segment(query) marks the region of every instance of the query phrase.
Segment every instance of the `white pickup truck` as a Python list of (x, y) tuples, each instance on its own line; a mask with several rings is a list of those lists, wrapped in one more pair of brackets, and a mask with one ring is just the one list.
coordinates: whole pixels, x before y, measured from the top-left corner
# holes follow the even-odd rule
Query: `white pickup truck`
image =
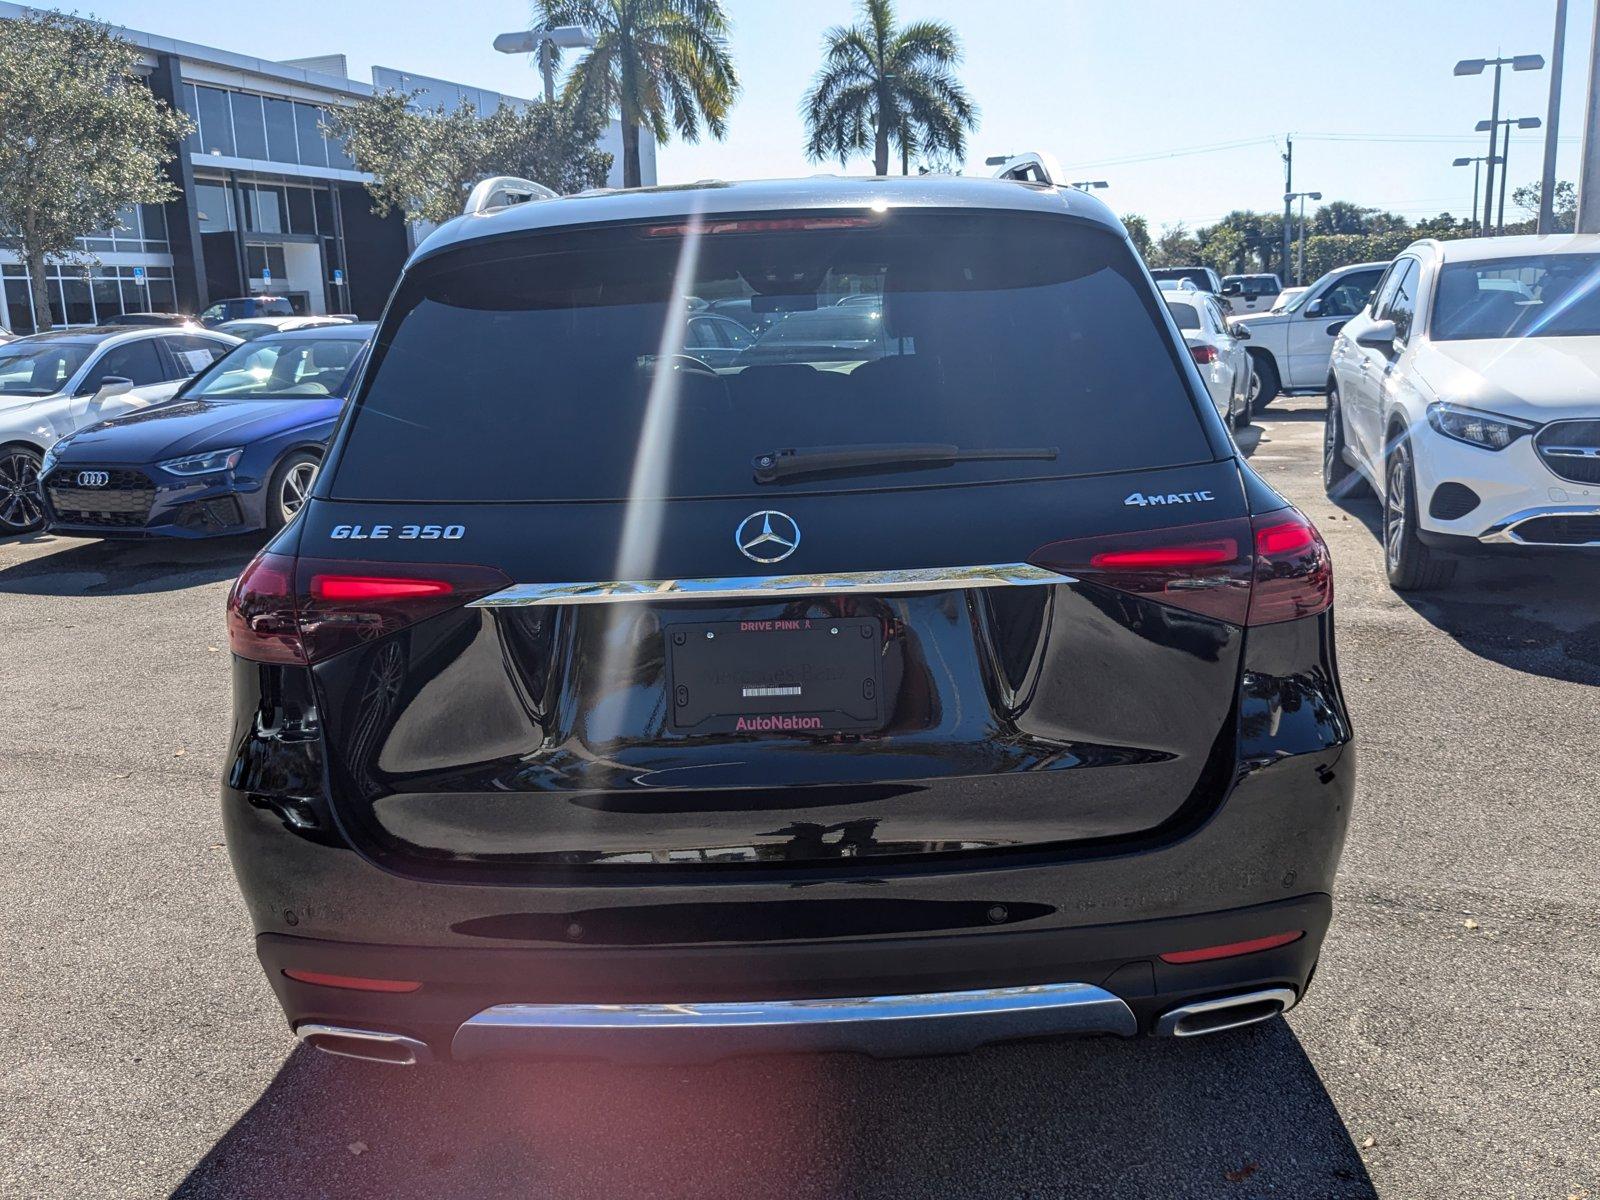
[(1281, 392), (1320, 390), (1326, 385), (1333, 342), (1344, 322), (1365, 308), (1388, 263), (1364, 263), (1337, 268), (1321, 277), (1279, 310), (1236, 317), (1249, 331), (1249, 352), (1255, 364), (1255, 381), (1252, 387), (1252, 412), (1259, 412)]

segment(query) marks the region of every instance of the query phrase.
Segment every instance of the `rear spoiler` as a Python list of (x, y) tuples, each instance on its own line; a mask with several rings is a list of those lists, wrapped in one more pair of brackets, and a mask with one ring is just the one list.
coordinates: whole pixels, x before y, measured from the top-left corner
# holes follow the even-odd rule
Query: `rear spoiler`
[(538, 183), (517, 177), (499, 176), (484, 179), (472, 188), (464, 208), (464, 215), (475, 215), (523, 203), (558, 198), (557, 193)]

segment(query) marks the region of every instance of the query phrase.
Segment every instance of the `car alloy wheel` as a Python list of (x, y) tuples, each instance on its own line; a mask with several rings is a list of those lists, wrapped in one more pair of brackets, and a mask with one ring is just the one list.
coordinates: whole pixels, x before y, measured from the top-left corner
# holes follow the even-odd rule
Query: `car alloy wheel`
[(1409, 473), (1403, 453), (1395, 453), (1390, 457), (1385, 490), (1383, 528), (1387, 566), (1391, 574), (1398, 572), (1401, 565), (1406, 534), (1409, 486)]
[(285, 524), (298, 513), (308, 496), (317, 474), (318, 465), (315, 461), (297, 462), (284, 474), (279, 497), (279, 503), (282, 519)]
[(39, 457), (26, 449), (13, 449), (0, 456), (0, 532), (13, 534), (28, 532), (38, 527), (43, 521), (43, 508), (39, 488)]

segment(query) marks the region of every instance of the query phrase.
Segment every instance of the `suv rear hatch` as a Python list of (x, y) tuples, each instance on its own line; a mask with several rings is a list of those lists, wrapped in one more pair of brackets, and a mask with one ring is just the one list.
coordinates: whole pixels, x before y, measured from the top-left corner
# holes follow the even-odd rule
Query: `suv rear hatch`
[[(1211, 810), (1233, 776), (1233, 707), (1253, 580), (1271, 575), (1233, 458), (1216, 454), (1186, 359), (1124, 239), (1064, 216), (903, 211), (787, 214), (546, 233), (468, 246), (412, 266), (389, 310), (359, 395), (298, 529), (297, 560), (270, 554), (239, 587), (254, 617), (236, 625), (236, 646), (280, 624), (282, 661), (312, 661), (334, 806), (348, 834), (387, 865), (409, 873), (490, 879), (680, 870), (683, 864), (813, 864), (853, 857), (931, 862), (1097, 846), (1152, 836)], [(768, 325), (715, 367), (692, 351), (727, 331), (693, 327), (707, 300), (744, 298)], [(785, 340), (782, 321), (831, 306), (846, 317)]]

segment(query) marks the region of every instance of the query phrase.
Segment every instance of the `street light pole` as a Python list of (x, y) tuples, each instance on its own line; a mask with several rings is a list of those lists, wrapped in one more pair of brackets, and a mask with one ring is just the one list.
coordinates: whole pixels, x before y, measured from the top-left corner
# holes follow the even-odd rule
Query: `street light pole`
[[(1286, 135), (1286, 150), (1282, 157), (1285, 165), (1284, 212), (1282, 223), (1282, 238), (1281, 271), (1286, 278), (1290, 273), (1290, 244), (1292, 220), (1292, 167), (1293, 153), (1292, 136)], [(1298, 284), (1299, 279), (1293, 281)]]
[(1541, 178), (1540, 204), (1536, 230), (1540, 234), (1554, 233), (1554, 195), (1556, 183), (1556, 160), (1567, 19), (1567, 0), (1556, 0), (1555, 24), (1550, 64), (1551, 70), (1545, 127), (1545, 139)]
[(1590, 50), (1589, 75), (1584, 112), (1584, 127), (1578, 189), (1578, 208), (1575, 228), (1578, 233), (1600, 233), (1600, 0), (1596, 0), (1596, 21)]
[(1494, 69), (1491, 117), (1488, 123), (1490, 139), (1487, 163), (1486, 197), (1480, 232), (1487, 234), (1493, 222), (1493, 209), (1495, 190), (1496, 141), (1500, 122), (1499, 114), (1502, 68), (1509, 64), (1515, 72), (1543, 69), (1544, 59), (1539, 55), (1516, 55), (1518, 56), (1461, 60), (1456, 63), (1453, 72), (1457, 76), (1478, 75), (1491, 65)]
[(568, 25), (509, 32), (497, 36), (493, 43), (494, 50), (508, 54), (535, 53), (543, 79), (545, 102), (554, 104), (554, 74), (558, 49), (590, 47), (596, 43), (593, 35), (582, 26)]
[[(1498, 121), (1497, 125), (1505, 128), (1501, 143), (1501, 153), (1497, 161), (1500, 167), (1499, 212), (1492, 231), (1497, 235), (1504, 234), (1504, 207), (1509, 177), (1508, 158), (1511, 129), (1538, 129), (1541, 125), (1540, 119), (1535, 117), (1518, 118), (1508, 118)], [(1486, 212), (1492, 212), (1495, 205), (1495, 197), (1491, 191), (1486, 206)], [(1476, 130), (1481, 132), (1495, 122), (1478, 122)], [(1490, 167), (1492, 172), (1495, 163), (1491, 162)], [(1491, 232), (1486, 228), (1485, 233)]]
[(1454, 160), (1452, 166), (1461, 167), (1471, 164), (1474, 169), (1474, 193), (1471, 210), (1475, 222), (1477, 219), (1478, 206), (1480, 191), (1480, 179), (1483, 164), (1486, 160), (1486, 156), (1471, 156), (1469, 157), (1459, 157)]

